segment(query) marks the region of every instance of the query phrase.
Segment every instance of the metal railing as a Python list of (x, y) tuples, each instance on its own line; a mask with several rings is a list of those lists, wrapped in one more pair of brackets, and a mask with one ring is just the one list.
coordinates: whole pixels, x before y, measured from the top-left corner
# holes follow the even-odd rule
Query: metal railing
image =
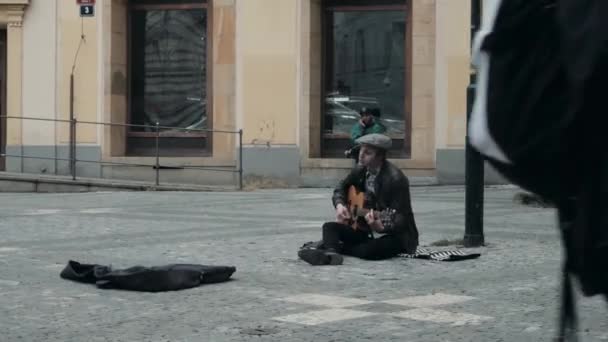
[[(238, 173), (238, 189), (242, 191), (243, 185), (243, 172), (242, 163), (243, 155), (242, 151), (243, 133), (242, 128), (236, 131), (226, 130), (204, 129), (198, 129), (168, 126), (161, 126), (158, 122), (154, 125), (128, 124), (107, 122), (85, 121), (79, 121), (75, 118), (69, 119), (55, 119), (15, 116), (0, 116), (1, 119), (10, 119), (39, 121), (69, 123), (69, 158), (49, 157), (29, 156), (21, 154), (17, 155), (5, 153), (0, 153), (0, 157), (5, 157), (27, 159), (62, 161), (69, 162), (70, 175), (73, 181), (77, 179), (76, 163), (91, 163), (105, 165), (127, 166), (138, 167), (151, 167), (155, 169), (155, 185), (160, 185), (160, 171), (162, 167), (160, 163), (160, 150), (161, 130), (169, 129), (178, 131), (193, 132), (219, 133), (224, 134), (238, 134), (238, 167), (230, 168), (214, 167), (190, 165), (172, 166), (171, 168), (187, 169), (195, 170)], [(77, 159), (77, 128), (78, 124), (85, 125), (95, 125), (130, 128), (144, 128), (153, 129), (155, 133), (154, 137), (155, 141), (155, 164), (148, 164), (121, 162), (98, 160)]]

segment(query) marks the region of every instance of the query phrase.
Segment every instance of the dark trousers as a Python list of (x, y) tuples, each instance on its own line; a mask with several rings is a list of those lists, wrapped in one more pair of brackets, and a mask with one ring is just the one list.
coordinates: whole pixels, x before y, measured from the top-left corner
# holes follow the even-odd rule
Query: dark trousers
[(339, 253), (369, 260), (379, 260), (391, 258), (396, 256), (403, 251), (401, 242), (399, 237), (388, 234), (376, 239), (372, 238), (369, 234), (361, 231), (354, 231), (351, 227), (335, 222), (327, 222), (322, 226), (323, 234), (323, 243), (325, 248), (332, 249)]

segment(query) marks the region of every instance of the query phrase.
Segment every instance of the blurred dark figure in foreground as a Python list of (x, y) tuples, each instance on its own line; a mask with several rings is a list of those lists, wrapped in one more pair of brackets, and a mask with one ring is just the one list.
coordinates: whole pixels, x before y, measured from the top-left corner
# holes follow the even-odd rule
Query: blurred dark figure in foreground
[(608, 72), (608, 0), (497, 0), (484, 3), (486, 12), (482, 26), (475, 39), (473, 57), (478, 69), (478, 88), (469, 126), (471, 143), (494, 167), (513, 183), (555, 205), (565, 253), (562, 308), (558, 341), (577, 340), (577, 321), (574, 284), (587, 296), (601, 296), (608, 301), (608, 146), (606, 130), (608, 118), (605, 90)]
[(540, 208), (555, 208), (554, 204), (541, 197), (536, 194), (519, 192), (514, 197), (514, 202), (522, 205)]

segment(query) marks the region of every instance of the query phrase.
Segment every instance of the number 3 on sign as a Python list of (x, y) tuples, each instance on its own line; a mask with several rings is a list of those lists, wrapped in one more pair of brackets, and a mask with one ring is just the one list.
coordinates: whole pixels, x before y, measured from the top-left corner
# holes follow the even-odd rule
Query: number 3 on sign
[(80, 6), (80, 16), (82, 17), (86, 17), (84, 16), (90, 17), (94, 16), (94, 6), (92, 5), (84, 5)]

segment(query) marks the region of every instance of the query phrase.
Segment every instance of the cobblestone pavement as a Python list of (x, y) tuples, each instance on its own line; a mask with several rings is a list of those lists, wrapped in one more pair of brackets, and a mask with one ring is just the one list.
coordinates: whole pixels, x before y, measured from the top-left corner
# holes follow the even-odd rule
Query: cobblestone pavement
[[(485, 217), (486, 247), (473, 250), (482, 253), (481, 259), (449, 263), (404, 258), (373, 263), (346, 257), (344, 266), (314, 267), (296, 259), (296, 250), (302, 243), (320, 238), (320, 225), (332, 216), (328, 189), (274, 190), (239, 193), (166, 193), (0, 194), (0, 341), (426, 341), (550, 341), (554, 335), (559, 301), (559, 273), (561, 250), (553, 210), (524, 207), (513, 203), (514, 189), (486, 189)], [(233, 265), (238, 268), (231, 282), (176, 292), (156, 294), (106, 290), (59, 279), (59, 273), (69, 259), (121, 268), (136, 265), (159, 265), (171, 263), (191, 263)], [(464, 222), (464, 194), (460, 187), (423, 187), (411, 189), (423, 246), (441, 239), (462, 238)], [(598, 298), (580, 300), (583, 341), (608, 341), (607, 307)]]

